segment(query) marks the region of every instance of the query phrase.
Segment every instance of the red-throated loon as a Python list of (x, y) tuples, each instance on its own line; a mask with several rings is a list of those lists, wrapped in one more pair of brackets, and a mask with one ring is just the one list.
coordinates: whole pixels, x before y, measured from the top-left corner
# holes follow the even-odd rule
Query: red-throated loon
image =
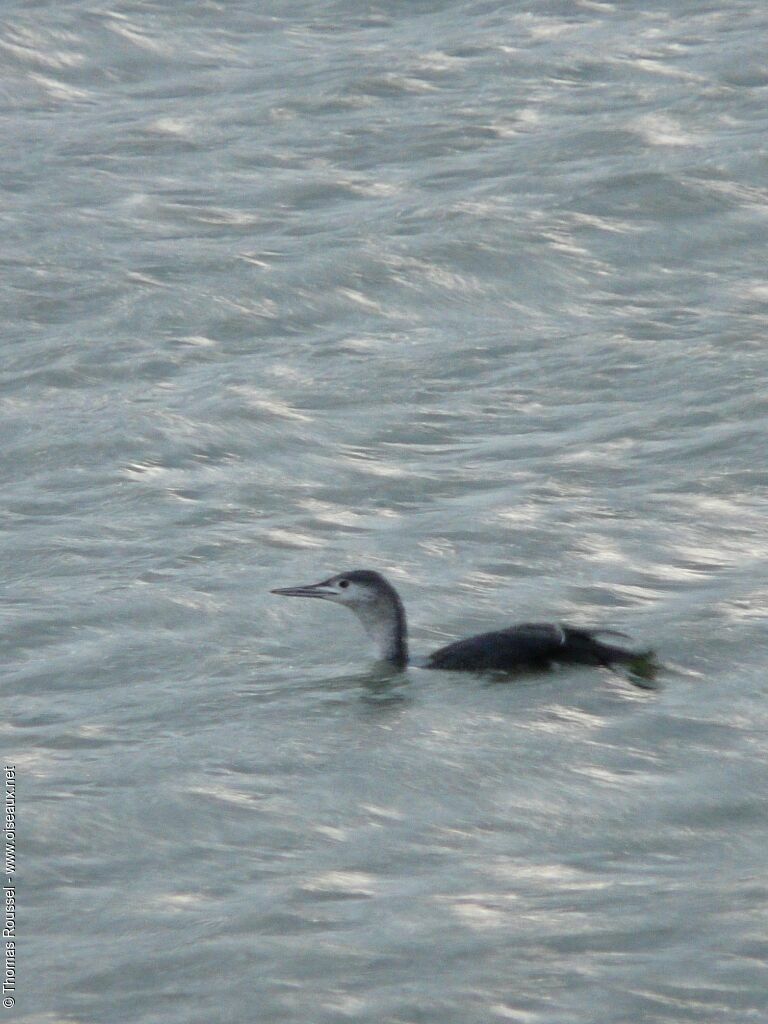
[[(500, 630), (481, 634), (454, 642), (433, 652), (420, 667), (459, 671), (503, 671), (510, 672), (547, 669), (554, 663), (584, 664), (608, 667), (622, 663), (640, 677), (651, 678), (655, 665), (652, 652), (635, 651), (597, 640), (597, 633), (623, 635), (611, 630), (590, 630), (550, 623), (522, 623)], [(318, 598), (344, 605), (354, 612), (376, 646), (379, 658), (401, 669), (408, 664), (407, 628), (404, 606), (395, 588), (380, 573), (370, 570), (354, 570), (338, 574), (317, 584), (271, 590), (274, 594), (297, 597)]]

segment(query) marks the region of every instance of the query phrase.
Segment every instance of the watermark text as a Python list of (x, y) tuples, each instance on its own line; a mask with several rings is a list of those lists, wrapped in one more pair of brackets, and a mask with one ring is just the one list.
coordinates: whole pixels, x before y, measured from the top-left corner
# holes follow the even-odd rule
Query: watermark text
[(3, 920), (2, 937), (3, 947), (2, 1004), (5, 1009), (15, 1006), (16, 979), (16, 887), (15, 883), (16, 859), (16, 766), (6, 764), (4, 768), (4, 809), (5, 873), (3, 881)]

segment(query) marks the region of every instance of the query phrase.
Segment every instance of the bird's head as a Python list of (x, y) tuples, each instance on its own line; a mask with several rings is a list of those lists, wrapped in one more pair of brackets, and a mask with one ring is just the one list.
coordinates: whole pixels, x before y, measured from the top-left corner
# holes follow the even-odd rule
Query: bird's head
[(345, 605), (354, 611), (390, 598), (392, 591), (391, 585), (377, 572), (370, 570), (352, 570), (311, 585), (274, 589), (271, 593), (284, 596), (314, 598), (326, 600)]
[(380, 658), (403, 668), (407, 663), (407, 628), (404, 608), (396, 590), (381, 574), (372, 570), (353, 570), (338, 574), (318, 583), (305, 586), (275, 589), (270, 592), (281, 596), (316, 598), (325, 600), (348, 607), (361, 622), (364, 628), (375, 644)]

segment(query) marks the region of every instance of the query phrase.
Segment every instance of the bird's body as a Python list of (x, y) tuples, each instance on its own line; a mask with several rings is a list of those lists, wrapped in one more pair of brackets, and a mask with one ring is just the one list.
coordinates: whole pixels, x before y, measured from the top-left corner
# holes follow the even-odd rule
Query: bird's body
[[(620, 635), (610, 630), (590, 630), (549, 623), (523, 623), (500, 630), (484, 633), (448, 644), (429, 655), (421, 667), (451, 671), (486, 671), (521, 672), (547, 669), (556, 663), (604, 666), (623, 664), (638, 670), (638, 674), (647, 676), (653, 662), (651, 653), (634, 651), (598, 639), (598, 633)], [(380, 573), (370, 570), (353, 570), (309, 586), (278, 589), (271, 592), (287, 596), (321, 598), (345, 605), (353, 611), (376, 646), (379, 658), (401, 669), (408, 665), (407, 627), (404, 607), (396, 590)]]
[(522, 623), (502, 630), (485, 633), (452, 643), (434, 652), (429, 656), (425, 667), (435, 669), (481, 671), (531, 671), (549, 669), (553, 663), (565, 663), (609, 666), (615, 663), (634, 660), (637, 654), (614, 645), (606, 644), (597, 639), (597, 631), (585, 630), (557, 624), (541, 623)]

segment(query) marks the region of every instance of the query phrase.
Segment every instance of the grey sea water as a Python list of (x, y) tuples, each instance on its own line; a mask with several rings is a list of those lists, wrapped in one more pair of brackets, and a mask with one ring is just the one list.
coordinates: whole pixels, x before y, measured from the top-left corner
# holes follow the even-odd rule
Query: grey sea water
[[(768, 582), (766, 430), (768, 353), (768, 9), (760, 0), (492, 3), (481, 1), (189, 3), (8, 0), (0, 28), (2, 119), (2, 533), (3, 759), (17, 769), (17, 915), (17, 981), (6, 1017), (25, 1024), (156, 1023), (586, 1024), (749, 1023), (768, 1020)], [(390, 679), (375, 668), (355, 619), (331, 605), (275, 599), (267, 591), (361, 566), (384, 571), (403, 593), (417, 655), (461, 635), (536, 618), (612, 626), (657, 649), (666, 667), (652, 693), (604, 670), (572, 669), (510, 683), (415, 669)]]

